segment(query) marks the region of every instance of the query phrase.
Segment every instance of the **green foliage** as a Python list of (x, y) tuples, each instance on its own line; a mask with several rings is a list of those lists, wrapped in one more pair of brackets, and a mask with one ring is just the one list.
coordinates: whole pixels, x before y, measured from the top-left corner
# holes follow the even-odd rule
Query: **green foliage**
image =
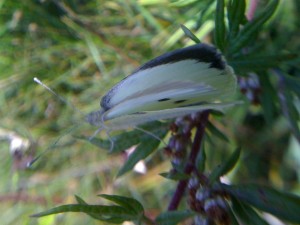
[[(197, 216), (207, 222), (221, 218), (229, 224), (273, 224), (266, 220), (261, 212), (267, 212), (287, 223), (300, 223), (299, 212), (300, 201), (299, 196), (291, 193), (299, 193), (300, 140), (299, 119), (300, 99), (299, 16), (299, 1), (261, 1), (254, 10), (249, 5), (251, 1), (235, 0), (122, 1), (78, 1), (74, 0), (58, 1), (4, 1), (0, 2), (0, 46), (1, 50), (0, 63), (1, 142), (3, 149), (0, 196), (2, 214), (0, 218), (3, 224), (72, 224), (119, 223), (130, 221), (140, 224), (178, 224), (183, 221), (191, 221)], [(224, 114), (211, 112), (193, 167), (189, 167), (188, 154), (196, 140), (187, 144), (187, 152), (181, 165), (165, 162), (169, 160), (161, 151), (170, 136), (168, 121), (151, 123), (141, 127), (145, 132), (137, 129), (119, 133), (110, 133), (111, 141), (103, 131), (90, 138), (97, 129), (84, 124), (84, 114), (98, 109), (101, 96), (113, 85), (144, 62), (171, 49), (179, 48), (187, 44), (212, 41), (219, 48), (238, 77), (241, 90), (246, 95), (238, 94), (236, 98), (244, 99), (244, 104), (235, 107)], [(177, 194), (171, 182), (185, 187), (189, 190), (176, 211), (165, 211), (169, 201)], [(32, 81), (34, 76), (39, 78), (82, 111), (63, 103)], [(29, 150), (18, 155), (10, 154), (12, 143), (17, 137), (30, 143)], [(113, 205), (89, 203), (99, 193), (111, 192), (135, 196), (130, 198), (117, 195), (99, 195), (105, 199), (111, 201)], [(148, 171), (146, 175), (140, 176), (130, 172), (141, 159), (145, 161)], [(39, 217), (66, 212), (82, 212), (89, 216), (76, 213), (51, 217), (34, 220), (27, 216), (38, 211), (43, 212), (33, 215)], [(70, 196), (75, 192), (92, 198), (86, 202), (76, 195), (77, 203), (70, 204)], [(133, 146), (137, 146), (134, 152), (125, 159), (118, 154)], [(31, 169), (26, 169), (26, 163), (42, 153)], [(190, 188), (192, 178), (197, 180), (195, 189)], [(168, 179), (158, 181), (159, 173)], [(76, 124), (77, 130), (65, 131)], [(198, 133), (191, 129), (191, 139)], [(169, 169), (171, 164), (173, 168), (169, 172), (160, 173)], [(232, 184), (224, 185), (223, 178)], [(62, 205), (49, 210), (52, 205)], [(118, 177), (113, 182), (110, 177)], [(153, 214), (149, 207), (156, 210)]]
[(191, 211), (181, 211), (177, 210), (179, 211), (170, 211), (160, 214), (156, 219), (156, 223), (160, 225), (169, 225), (178, 224), (178, 223), (183, 221), (186, 219), (191, 217), (195, 215), (195, 213)]
[(196, 165), (197, 171), (202, 172), (206, 171), (205, 170), (206, 155), (204, 146), (202, 146), (201, 149), (201, 151), (197, 158), (196, 163)]
[(227, 186), (223, 185), (223, 188), (231, 195), (232, 195), (240, 201), (251, 205), (259, 209), (277, 216), (278, 217), (291, 222), (299, 223), (300, 219), (299, 211), (300, 197), (296, 195), (289, 193), (279, 191), (272, 188), (259, 185), (251, 184), (253, 185), (239, 185), (233, 186), (235, 185)]
[(213, 184), (218, 179), (222, 176), (226, 174), (233, 169), (237, 162), (239, 158), (241, 151), (241, 149), (239, 148), (235, 150), (228, 159), (223, 162), (222, 164), (214, 169), (209, 177), (209, 184)]
[(196, 43), (201, 43), (201, 41), (189, 30), (186, 26), (182, 25), (181, 26), (182, 31), (183, 29), (184, 34)]
[[(232, 36), (232, 38), (230, 41), (230, 51), (229, 49), (230, 54), (233, 54), (241, 50), (241, 48), (245, 47), (255, 39), (258, 33), (262, 28), (266, 21), (268, 21), (275, 11), (279, 2), (279, 0), (274, 0), (269, 3), (269, 4), (263, 11), (252, 20), (244, 25), (243, 29), (239, 31), (237, 35), (236, 36)], [(244, 6), (238, 8), (238, 10), (243, 10)]]
[(232, 204), (232, 208), (234, 212), (242, 222), (248, 225), (252, 225), (250, 224), (257, 225), (268, 225), (268, 223), (264, 220), (261, 217), (253, 208), (248, 205), (243, 203), (238, 200), (238, 198), (232, 197), (231, 198)]
[(223, 52), (224, 51), (225, 39), (225, 34), (226, 34), (225, 30), (224, 13), (225, 7), (224, 0), (218, 0), (217, 3), (216, 11), (215, 16), (216, 14), (215, 21), (215, 43), (218, 48)]
[(221, 131), (211, 123), (209, 122), (207, 125), (207, 130), (215, 137), (217, 137), (226, 142), (229, 142), (229, 140), (227, 136)]
[(228, 4), (229, 4), (228, 9), (228, 15), (229, 31), (230, 37), (229, 35), (229, 40), (230, 40), (235, 37), (236, 37), (239, 31), (239, 27), (245, 23), (246, 22), (245, 13), (245, 9), (246, 5), (245, 0), (241, 0), (239, 1), (235, 0), (231, 0)]
[(32, 217), (38, 217), (47, 216), (53, 214), (69, 212), (83, 212), (98, 220), (110, 223), (118, 224), (128, 220), (132, 220), (141, 221), (143, 218), (143, 214), (144, 210), (141, 204), (132, 198), (128, 198), (120, 196), (110, 195), (100, 195), (100, 197), (107, 199), (117, 204), (117, 205), (108, 206), (104, 205), (89, 205), (77, 195), (76, 198), (79, 204), (62, 205), (46, 211), (44, 212), (32, 215)]

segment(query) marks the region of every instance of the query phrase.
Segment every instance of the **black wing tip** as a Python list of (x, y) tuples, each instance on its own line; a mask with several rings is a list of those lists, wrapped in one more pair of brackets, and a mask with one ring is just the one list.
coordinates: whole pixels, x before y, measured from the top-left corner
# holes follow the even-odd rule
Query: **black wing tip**
[(222, 70), (225, 69), (226, 65), (225, 61), (223, 60), (222, 55), (214, 46), (207, 44), (201, 43), (199, 44), (198, 44), (183, 48), (179, 49), (166, 53), (151, 60), (143, 65), (134, 72), (136, 72), (147, 69), (164, 64), (173, 63), (183, 60), (192, 59), (196, 60), (200, 62), (210, 63), (210, 68), (214, 68)]

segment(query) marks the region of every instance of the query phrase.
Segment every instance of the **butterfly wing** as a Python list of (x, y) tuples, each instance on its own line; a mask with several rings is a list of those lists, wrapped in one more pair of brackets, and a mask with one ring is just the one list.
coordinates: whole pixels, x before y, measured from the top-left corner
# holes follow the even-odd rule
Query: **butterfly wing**
[(128, 115), (124, 115), (107, 121), (103, 124), (110, 130), (116, 130), (130, 128), (144, 123), (153, 121), (180, 117), (201, 111), (210, 109), (215, 110), (222, 111), (227, 108), (231, 107), (237, 104), (241, 104), (243, 102), (237, 101), (233, 102), (221, 103), (216, 103), (206, 104), (194, 106), (190, 106), (179, 108), (167, 109), (163, 110), (151, 111), (142, 112)]
[[(210, 68), (208, 63), (199, 62), (195, 60), (184, 60), (179, 62), (163, 65), (140, 72), (140, 77), (130, 77), (118, 86), (118, 91), (115, 95), (111, 95), (111, 103), (115, 102), (111, 107), (104, 107), (105, 111), (109, 111), (105, 116), (105, 121), (122, 115), (135, 113), (142, 111), (156, 110), (181, 107), (206, 102), (222, 101), (232, 95), (235, 91), (236, 82), (235, 77), (230, 67), (226, 66), (224, 70), (214, 68)], [(121, 101), (116, 101), (119, 97)]]
[(232, 69), (225, 62), (215, 48), (204, 44), (198, 44), (186, 48), (173, 51), (158, 57), (145, 64), (129, 76), (124, 79), (116, 85), (102, 98), (101, 105), (101, 123), (105, 122), (112, 127), (116, 127), (118, 123), (122, 128), (124, 124), (128, 124), (135, 125), (154, 120), (172, 118), (207, 109), (220, 109), (227, 107), (228, 103), (219, 103), (226, 99), (234, 93), (236, 88), (236, 79)]
[(169, 82), (186, 80), (195, 83), (199, 83), (208, 78), (214, 81), (213, 75), (224, 74), (231, 73), (233, 72), (228, 70), (226, 62), (222, 59), (222, 55), (213, 47), (205, 44), (198, 44), (192, 46), (170, 52), (162, 55), (148, 62), (135, 71), (134, 73), (128, 76), (112, 88), (101, 100), (101, 107), (105, 110), (107, 110), (122, 102), (140, 95), (146, 92), (147, 89), (152, 89), (152, 88), (162, 84), (167, 85)]

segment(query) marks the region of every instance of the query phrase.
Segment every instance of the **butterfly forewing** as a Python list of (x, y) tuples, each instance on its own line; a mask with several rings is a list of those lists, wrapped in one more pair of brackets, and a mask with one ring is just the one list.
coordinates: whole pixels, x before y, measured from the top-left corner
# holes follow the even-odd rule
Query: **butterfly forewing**
[[(169, 82), (175, 79), (183, 80), (189, 77), (193, 79), (201, 80), (201, 75), (196, 76), (198, 71), (206, 70), (213, 68), (220, 70), (225, 70), (226, 64), (221, 56), (214, 47), (204, 44), (199, 44), (185, 48), (176, 50), (162, 55), (146, 63), (129, 76), (128, 76), (116, 85), (102, 98), (101, 107), (105, 109), (108, 109), (123, 101), (127, 98), (134, 95), (139, 94), (145, 90), (145, 87), (154, 86), (162, 83)], [(186, 71), (192, 64), (198, 64), (192, 68), (195, 70)], [(169, 64), (173, 65), (168, 67)]]
[[(232, 74), (227, 74), (227, 72), (213, 68), (204, 69), (200, 62), (192, 63), (190, 59), (188, 62), (181, 62), (176, 64), (183, 64), (182, 69), (172, 70), (174, 66), (173, 64), (164, 65), (163, 75), (159, 69), (151, 71), (151, 77), (154, 79), (163, 80), (159, 83), (146, 79), (134, 82), (136, 86), (143, 87), (143, 90), (136, 92), (114, 105), (107, 113), (105, 119), (111, 119), (122, 115), (154, 110), (160, 110), (188, 106), (205, 102), (213, 102), (220, 101), (227, 98), (232, 95), (235, 89), (233, 86), (235, 82)], [(124, 88), (121, 88), (121, 93)], [(165, 78), (159, 78), (163, 76)]]
[[(193, 46), (167, 53), (152, 60), (142, 66), (129, 76), (113, 87), (103, 98), (101, 102), (102, 112), (101, 119), (107, 122), (113, 126), (123, 123), (139, 124), (148, 121), (171, 118), (185, 114), (183, 109), (190, 109), (188, 111), (203, 110), (211, 107), (216, 108), (213, 103), (219, 103), (231, 96), (235, 91), (236, 81), (235, 76), (232, 70), (222, 58), (215, 48), (204, 44), (198, 44)], [(217, 108), (221, 108), (219, 104)], [(161, 112), (162, 116), (158, 116)]]

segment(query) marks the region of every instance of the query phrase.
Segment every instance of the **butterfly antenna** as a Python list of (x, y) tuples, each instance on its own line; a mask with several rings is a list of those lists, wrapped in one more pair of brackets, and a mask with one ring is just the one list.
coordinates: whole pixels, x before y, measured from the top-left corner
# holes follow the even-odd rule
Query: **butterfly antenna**
[(85, 116), (83, 112), (82, 112), (71, 103), (61, 96), (59, 95), (55, 92), (49, 87), (41, 81), (36, 77), (34, 77), (33, 80), (37, 83), (42, 86), (50, 92), (55, 96), (61, 100), (59, 101), (61, 101), (68, 105), (77, 112), (78, 112), (83, 116)]
[(67, 130), (67, 132), (58, 138), (45, 150), (32, 160), (28, 163), (27, 162), (27, 167), (30, 167), (44, 155), (53, 149), (62, 138), (78, 127), (78, 125), (75, 125), (73, 126)]
[(157, 140), (161, 142), (165, 145), (167, 146), (166, 142), (160, 138), (156, 135), (144, 129), (139, 127), (135, 127), (135, 129), (139, 130), (151, 136)]

